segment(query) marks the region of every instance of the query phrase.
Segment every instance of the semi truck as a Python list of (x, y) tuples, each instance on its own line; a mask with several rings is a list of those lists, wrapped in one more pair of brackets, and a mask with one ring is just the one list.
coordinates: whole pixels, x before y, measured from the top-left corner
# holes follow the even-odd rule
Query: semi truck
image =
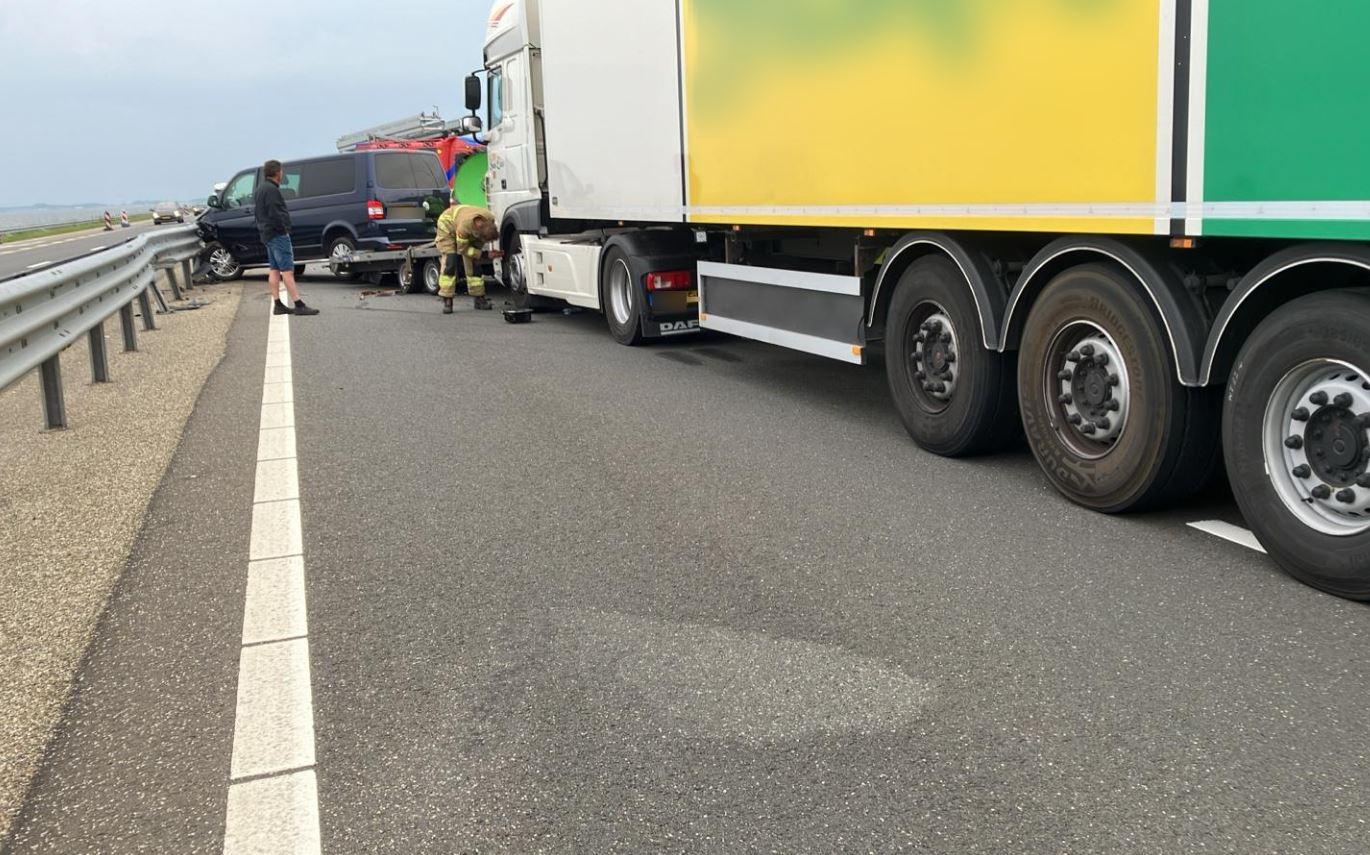
[[(1369, 4), (1353, 0), (1304, 4), (1250, 0), (496, 0), (489, 19), (483, 72), (466, 80), (470, 127), (482, 126), (489, 153), (488, 196), (501, 225), (501, 276), (519, 301), (556, 300), (604, 312), (609, 333), (625, 346), (710, 329), (853, 364), (883, 360), (894, 407), (915, 444), (945, 457), (986, 454), (1026, 440), (1049, 483), (1075, 504), (1112, 514), (1164, 507), (1194, 494), (1224, 465), (1241, 513), (1264, 549), (1296, 579), (1343, 597), (1370, 600), (1370, 135)], [(1079, 536), (1101, 565), (1124, 547), (1083, 525)]]

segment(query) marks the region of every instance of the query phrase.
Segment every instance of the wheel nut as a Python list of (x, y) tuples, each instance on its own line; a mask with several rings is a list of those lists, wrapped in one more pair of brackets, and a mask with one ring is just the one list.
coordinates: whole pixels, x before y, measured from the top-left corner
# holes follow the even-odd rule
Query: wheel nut
[(1321, 500), (1325, 500), (1331, 497), (1332, 492), (1330, 487), (1324, 484), (1320, 484), (1313, 488), (1311, 493), (1314, 498)]
[(1318, 391), (1313, 393), (1310, 397), (1310, 401), (1317, 406), (1325, 406), (1329, 400), (1328, 394), (1322, 391)]
[(1333, 400), (1333, 402), (1336, 406), (1344, 408), (1350, 408), (1353, 403), (1353, 397), (1348, 393), (1339, 393)]
[(925, 380), (927, 376), (926, 372), (920, 370), (914, 374), (916, 380), (922, 381)]
[(1067, 405), (1073, 403), (1073, 396), (1067, 393), (1059, 396), (1058, 400), (1060, 404)]
[(1365, 415), (1362, 415), (1357, 418), (1357, 423), (1360, 428), (1370, 430), (1370, 413)]
[(932, 383), (924, 383), (922, 388), (926, 391), (930, 393), (934, 391)]
[(1116, 412), (1120, 410), (1120, 402), (1115, 399), (1109, 399), (1104, 406), (1109, 411)]
[(1359, 475), (1359, 477), (1355, 480), (1358, 487), (1370, 489), (1370, 473)]
[(1087, 357), (1093, 356), (1095, 353), (1095, 347), (1091, 344), (1087, 344), (1080, 348), (1080, 353)]
[(1100, 366), (1107, 366), (1109, 363), (1109, 358), (1107, 353), (1100, 353), (1097, 357), (1095, 361)]
[(1092, 423), (1085, 423), (1081, 428), (1081, 432), (1087, 435), (1093, 435), (1096, 431), (1096, 426)]
[(1310, 466), (1303, 464), (1297, 466), (1292, 470), (1292, 474), (1297, 478), (1304, 479), (1311, 477), (1311, 471)]
[(945, 361), (948, 365), (956, 362), (956, 354), (953, 352), (949, 352), (945, 354)]
[(943, 394), (947, 391), (947, 387), (945, 383), (941, 382), (938, 382), (932, 385), (934, 386), (933, 391), (938, 394)]
[(1111, 427), (1111, 420), (1104, 418), (1099, 420), (1095, 423), (1100, 431), (1108, 431)]
[(1082, 417), (1078, 414), (1071, 414), (1069, 417), (1069, 422), (1073, 425), (1079, 426), (1082, 422)]
[(951, 334), (947, 332), (943, 332), (940, 337), (940, 341), (945, 344), (950, 344), (953, 339)]
[(1058, 379), (1063, 381), (1070, 380), (1073, 376), (1072, 372), (1068, 370), (1062, 370), (1057, 375)]
[(1120, 383), (1120, 377), (1116, 374), (1111, 374), (1108, 378), (1108, 385), (1111, 387), (1117, 387)]
[(1081, 352), (1077, 351), (1072, 351), (1066, 355), (1066, 360), (1070, 362), (1079, 362), (1081, 359)]
[(1302, 438), (1295, 436), (1289, 436), (1284, 442), (1284, 444), (1287, 448), (1295, 450), (1302, 448), (1304, 444)]
[(1310, 412), (1304, 407), (1299, 407), (1293, 411), (1292, 416), (1293, 421), (1305, 422), (1309, 420), (1310, 416)]
[(1336, 497), (1337, 501), (1344, 504), (1353, 504), (1356, 499), (1356, 494), (1354, 490), (1347, 488), (1349, 489), (1343, 489), (1337, 492)]

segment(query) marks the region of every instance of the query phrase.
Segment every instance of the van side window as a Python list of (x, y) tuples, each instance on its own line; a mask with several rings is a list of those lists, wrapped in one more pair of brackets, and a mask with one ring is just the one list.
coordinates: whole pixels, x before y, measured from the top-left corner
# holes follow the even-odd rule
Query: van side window
[(240, 174), (232, 180), (224, 192), (224, 208), (238, 208), (251, 201), (255, 187), (256, 172), (252, 171)]
[(349, 156), (308, 162), (295, 167), (299, 173), (299, 182), (296, 188), (300, 199), (351, 193), (355, 190), (355, 160)]
[(414, 175), (409, 162), (410, 156), (403, 153), (382, 153), (375, 156), (375, 168), (376, 180), (379, 186), (386, 189), (414, 189), (416, 185)]
[(423, 154), (415, 154), (410, 156), (410, 161), (414, 176), (415, 187), (419, 189), (432, 190), (440, 190), (447, 187), (447, 181), (442, 169), (440, 161), (434, 156)]

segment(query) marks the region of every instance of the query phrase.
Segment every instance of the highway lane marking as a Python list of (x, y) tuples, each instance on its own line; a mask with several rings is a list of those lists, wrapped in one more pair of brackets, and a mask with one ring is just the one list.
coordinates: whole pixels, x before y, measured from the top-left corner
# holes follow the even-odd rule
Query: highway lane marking
[(223, 851), (227, 855), (294, 853), (318, 855), (321, 849), (305, 582), (288, 317), (273, 315), (270, 320), (260, 417), (248, 569)]
[(51, 265), (55, 262), (49, 261), (44, 261), (26, 266), (25, 270), (31, 270)]
[(1222, 521), (1212, 520), (1187, 523), (1190, 527), (1258, 552), (1265, 555), (1266, 551), (1252, 533), (1248, 530)]

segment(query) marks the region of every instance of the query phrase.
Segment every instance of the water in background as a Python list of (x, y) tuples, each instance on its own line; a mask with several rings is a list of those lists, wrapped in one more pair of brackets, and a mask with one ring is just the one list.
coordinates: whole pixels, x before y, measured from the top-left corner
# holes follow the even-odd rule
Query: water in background
[[(0, 232), (43, 226), (85, 221), (95, 221), (101, 219), (106, 208), (99, 206), (94, 207), (66, 207), (24, 208), (0, 210)], [(118, 206), (107, 208), (117, 221), (121, 207), (131, 215), (142, 213), (151, 208), (149, 203), (130, 204), (126, 206)]]

